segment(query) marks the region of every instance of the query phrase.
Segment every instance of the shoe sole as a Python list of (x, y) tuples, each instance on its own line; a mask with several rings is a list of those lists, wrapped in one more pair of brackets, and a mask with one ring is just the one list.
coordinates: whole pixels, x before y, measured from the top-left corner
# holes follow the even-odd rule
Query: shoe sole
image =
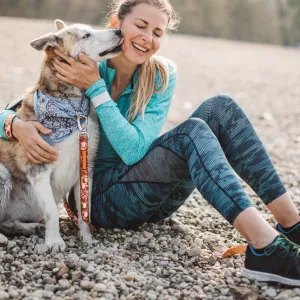
[(261, 281), (270, 281), (277, 282), (288, 285), (295, 286), (300, 286), (300, 280), (292, 279), (291, 279), (277, 275), (263, 272), (249, 270), (247, 269), (243, 269), (241, 273), (241, 275), (249, 278), (254, 280)]

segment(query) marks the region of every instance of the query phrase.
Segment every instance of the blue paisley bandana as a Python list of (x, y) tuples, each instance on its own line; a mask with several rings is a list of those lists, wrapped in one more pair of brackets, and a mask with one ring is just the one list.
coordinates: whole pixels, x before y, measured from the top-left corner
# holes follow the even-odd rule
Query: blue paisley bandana
[(52, 130), (52, 133), (49, 135), (45, 135), (41, 134), (42, 138), (49, 144), (55, 144), (63, 141), (74, 133), (78, 130), (77, 119), (77, 112), (80, 112), (83, 116), (88, 116), (89, 112), (90, 105), (88, 97), (84, 97), (80, 100), (76, 99), (68, 99), (58, 98), (45, 94), (44, 94), (39, 90), (34, 93), (34, 108), (36, 115), (37, 121), (47, 128)]

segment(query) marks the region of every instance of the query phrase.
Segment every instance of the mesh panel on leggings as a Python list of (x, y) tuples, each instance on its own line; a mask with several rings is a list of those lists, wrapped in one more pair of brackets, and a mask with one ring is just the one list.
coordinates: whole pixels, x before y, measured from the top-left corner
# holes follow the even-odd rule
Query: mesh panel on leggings
[(156, 147), (148, 153), (141, 161), (134, 165), (134, 167), (129, 170), (119, 182), (139, 182), (143, 181), (161, 183), (170, 183), (182, 180), (185, 176), (189, 175), (189, 171), (188, 166), (186, 161), (168, 149), (161, 147)]

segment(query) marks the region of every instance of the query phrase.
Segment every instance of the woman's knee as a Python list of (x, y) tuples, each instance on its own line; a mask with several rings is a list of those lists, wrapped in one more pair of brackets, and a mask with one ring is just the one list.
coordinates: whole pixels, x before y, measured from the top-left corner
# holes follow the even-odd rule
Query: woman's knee
[(203, 102), (204, 105), (208, 105), (213, 109), (215, 110), (217, 108), (223, 109), (228, 107), (237, 105), (237, 103), (230, 97), (226, 95), (220, 95), (213, 97)]
[(180, 132), (184, 134), (189, 135), (196, 130), (198, 132), (204, 132), (207, 130), (209, 130), (209, 126), (208, 125), (205, 121), (200, 118), (195, 117), (191, 117), (193, 118), (190, 118), (185, 121), (178, 126), (178, 129), (180, 129)]

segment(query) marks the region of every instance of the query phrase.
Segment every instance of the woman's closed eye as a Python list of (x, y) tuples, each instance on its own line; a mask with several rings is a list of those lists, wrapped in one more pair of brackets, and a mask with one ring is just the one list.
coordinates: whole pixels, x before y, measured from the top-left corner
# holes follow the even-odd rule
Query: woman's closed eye
[[(145, 29), (147, 28), (143, 26), (135, 25), (140, 29)], [(162, 35), (161, 35), (156, 32), (154, 32), (155, 36), (160, 37), (162, 37)]]

